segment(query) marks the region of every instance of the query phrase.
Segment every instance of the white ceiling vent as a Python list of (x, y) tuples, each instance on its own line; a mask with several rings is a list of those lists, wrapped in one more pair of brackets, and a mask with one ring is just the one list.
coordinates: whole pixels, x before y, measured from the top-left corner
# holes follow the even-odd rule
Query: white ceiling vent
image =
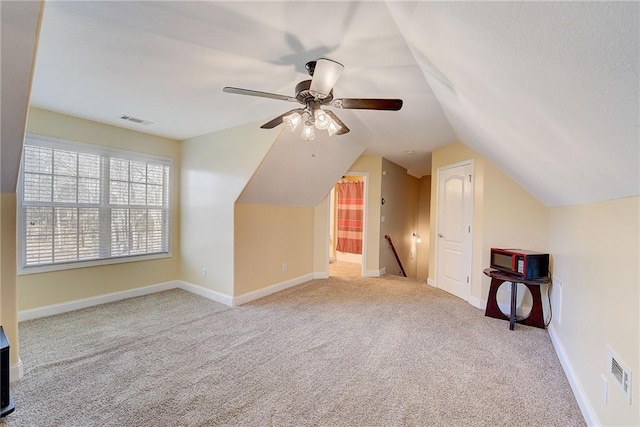
[(138, 124), (149, 125), (153, 124), (153, 122), (151, 121), (141, 119), (126, 115), (122, 115), (121, 114), (120, 119), (136, 123)]
[(613, 377), (614, 381), (625, 395), (627, 401), (631, 404), (631, 377), (632, 373), (626, 365), (608, 345), (607, 348), (607, 372)]

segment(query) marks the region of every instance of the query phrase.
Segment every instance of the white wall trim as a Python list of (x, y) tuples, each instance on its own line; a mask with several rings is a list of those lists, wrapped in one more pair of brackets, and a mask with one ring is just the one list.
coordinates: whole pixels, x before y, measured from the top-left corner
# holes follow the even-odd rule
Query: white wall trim
[(364, 277), (380, 277), (386, 274), (386, 267), (381, 268), (383, 269), (377, 270), (367, 270), (364, 275)]
[(19, 358), (17, 363), (11, 366), (10, 367), (10, 382), (14, 382), (19, 380), (23, 377), (24, 373), (23, 364), (20, 358)]
[(18, 311), (18, 322), (30, 320), (49, 316), (116, 301), (155, 293), (177, 288), (179, 285), (179, 281), (170, 281), (162, 283), (151, 285), (133, 289), (102, 295), (67, 302), (63, 303), (50, 305), (24, 310)]
[(226, 294), (196, 285), (188, 282), (180, 281), (177, 287), (184, 290), (203, 297), (216, 302), (232, 307), (233, 305), (233, 297)]
[(468, 301), (468, 303), (475, 307), (479, 309), (485, 310), (486, 309), (487, 301), (473, 296), (469, 296)]
[(598, 426), (602, 425), (595, 412), (577, 375), (561, 342), (552, 323), (547, 329), (553, 345), (576, 399), (586, 423), (590, 426)]
[(313, 275), (313, 279), (327, 279), (330, 277), (328, 272), (314, 272)]
[(437, 288), (437, 285), (435, 279), (431, 278), (427, 278), (427, 284), (433, 287)]
[(305, 275), (301, 276), (282, 282), (257, 290), (240, 295), (233, 298), (232, 306), (238, 306), (249, 302), (275, 293), (298, 285), (314, 279), (316, 273), (310, 273)]

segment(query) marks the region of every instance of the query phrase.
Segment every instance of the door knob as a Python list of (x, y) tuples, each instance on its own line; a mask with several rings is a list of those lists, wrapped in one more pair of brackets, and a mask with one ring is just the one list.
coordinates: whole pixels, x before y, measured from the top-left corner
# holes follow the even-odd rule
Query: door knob
[(440, 238), (443, 238), (443, 235), (442, 234), (438, 234), (439, 239)]

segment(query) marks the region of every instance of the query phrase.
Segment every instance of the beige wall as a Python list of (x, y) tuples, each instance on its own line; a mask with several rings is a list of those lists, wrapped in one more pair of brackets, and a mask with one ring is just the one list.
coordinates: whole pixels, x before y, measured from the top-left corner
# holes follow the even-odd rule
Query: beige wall
[(13, 365), (17, 364), (19, 360), (19, 347), (17, 322), (18, 292), (16, 280), (16, 194), (12, 193), (1, 193), (0, 198), (0, 281), (2, 286), (0, 304), (0, 321), (6, 334), (10, 344), (10, 364)]
[[(7, 42), (2, 51), (2, 60), (5, 65), (2, 70), (2, 100), (0, 144), (0, 156), (2, 163), (0, 171), (0, 322), (7, 336), (10, 346), (10, 363), (12, 368), (17, 367), (19, 360), (19, 348), (17, 315), (18, 305), (16, 267), (16, 186), (32, 83), (45, 1), (32, 1), (30, 2), (4, 2), (0, 4), (2, 22), (1, 26), (1, 38)], [(11, 369), (15, 380), (19, 374), (18, 370)]]
[(417, 280), (426, 281), (428, 276), (429, 270), (430, 235), (430, 227), (431, 229), (430, 218), (431, 190), (431, 174), (423, 177), (419, 180), (418, 221), (418, 233), (421, 238), (421, 242), (417, 244)]
[(471, 303), (484, 308), (491, 280), (482, 273), (483, 269), (488, 267), (490, 248), (499, 246), (548, 251), (548, 208), (546, 207), (498, 169), (490, 162), (464, 145), (456, 143), (437, 150), (433, 152), (431, 208), (431, 241), (429, 279), (435, 283), (436, 273), (435, 259), (437, 246), (436, 236), (437, 230), (437, 169), (446, 165), (472, 159), (474, 166), (473, 224), (471, 294)]
[[(264, 130), (259, 127), (261, 123), (255, 122), (182, 141), (181, 185), (181, 277), (184, 281), (216, 291), (230, 296), (234, 295), (234, 204), (280, 133), (283, 129)], [(203, 268), (208, 272), (203, 278)]]
[(400, 269), (391, 249), (384, 236), (389, 235), (392, 239), (395, 248), (408, 277), (417, 277), (417, 243), (412, 234), (418, 231), (418, 216), (419, 180), (408, 174), (406, 169), (388, 160), (383, 158), (382, 163), (383, 174), (382, 179), (381, 195), (385, 200), (385, 204), (380, 207), (380, 215), (385, 217), (385, 221), (380, 223), (380, 268), (385, 267), (387, 273), (401, 275)]
[[(549, 209), (503, 173), (489, 161), (485, 161), (484, 174), (484, 191), (482, 241), (482, 267), (478, 269), (477, 273), (481, 273), (482, 269), (489, 266), (490, 258), (490, 251), (491, 247), (522, 248), (544, 252), (548, 252)], [(471, 294), (485, 301), (490, 285), (490, 279), (482, 274), (483, 284), (479, 294)], [(530, 300), (528, 292), (524, 301), (524, 305), (530, 305)], [(500, 303), (508, 304), (508, 292)]]
[(379, 257), (381, 245), (380, 224), (381, 206), (380, 202), (381, 198), (382, 176), (382, 157), (378, 156), (360, 156), (347, 171), (352, 172), (368, 173), (368, 179), (365, 185), (368, 189), (367, 216), (367, 233), (366, 256), (366, 274), (372, 273), (381, 269)]
[[(235, 273), (234, 288), (234, 297), (269, 286), (312, 273), (314, 265), (314, 208), (265, 205), (236, 204), (234, 220), (235, 237), (234, 254), (234, 269)], [(286, 271), (283, 271), (283, 266), (286, 262)]]
[(172, 257), (148, 261), (141, 261), (44, 273), (22, 275), (18, 277), (18, 309), (23, 310), (131, 289), (179, 279), (179, 231), (180, 211), (179, 207), (180, 171), (180, 144), (176, 141), (129, 130), (32, 107), (29, 111), (27, 132), (46, 136), (166, 157), (173, 159), (173, 189)]
[(331, 216), (329, 210), (331, 192), (326, 198), (314, 208), (314, 212), (313, 261), (313, 269), (314, 273), (325, 274), (328, 278), (328, 266), (330, 250), (329, 243), (330, 245), (328, 227), (330, 223)]
[[(555, 316), (551, 327), (561, 342), (568, 358), (586, 394), (602, 425), (640, 425), (640, 358), (639, 354), (640, 324), (640, 251), (639, 247), (640, 225), (640, 197), (635, 197), (579, 206), (550, 208), (549, 249), (554, 259), (553, 276), (562, 282), (561, 324)], [(606, 345), (611, 347), (633, 372), (632, 404), (627, 403), (613, 381), (609, 379), (608, 403), (604, 404), (600, 397), (600, 376), (606, 371)]]

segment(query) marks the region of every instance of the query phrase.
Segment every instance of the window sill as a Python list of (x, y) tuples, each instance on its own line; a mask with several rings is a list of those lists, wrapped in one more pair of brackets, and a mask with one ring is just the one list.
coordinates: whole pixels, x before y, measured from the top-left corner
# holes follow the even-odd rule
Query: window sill
[(143, 255), (129, 256), (116, 258), (112, 258), (96, 260), (80, 261), (61, 264), (53, 264), (37, 266), (23, 267), (18, 267), (17, 275), (19, 276), (42, 273), (76, 269), (112, 265), (135, 262), (163, 259), (172, 257), (172, 252), (164, 253)]

